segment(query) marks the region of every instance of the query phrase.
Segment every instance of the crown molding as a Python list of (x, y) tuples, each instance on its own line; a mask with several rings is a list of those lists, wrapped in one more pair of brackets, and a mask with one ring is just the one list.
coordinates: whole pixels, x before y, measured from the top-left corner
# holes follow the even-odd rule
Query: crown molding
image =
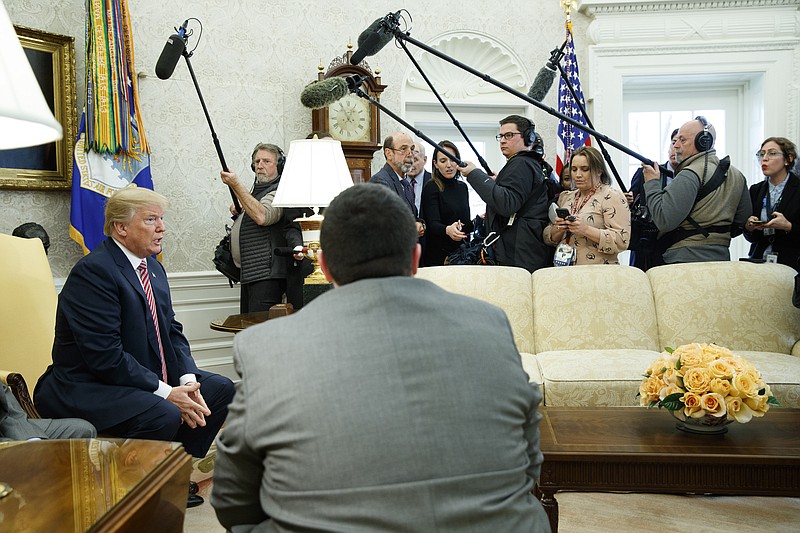
[(685, 11), (733, 9), (800, 6), (800, 0), (698, 0), (694, 1), (678, 0), (580, 0), (578, 4), (579, 12), (592, 16), (603, 14), (611, 14), (649, 12)]
[[(789, 9), (782, 6), (763, 9), (722, 9), (688, 12), (672, 11), (661, 12), (653, 11), (633, 11), (597, 12), (586, 30), (591, 44), (606, 46), (653, 46), (659, 43), (669, 46), (675, 43), (687, 44), (692, 43), (708, 46), (712, 43), (739, 43), (760, 42), (767, 48), (773, 40), (782, 42), (784, 47), (795, 46), (800, 35), (800, 12), (795, 8)], [(800, 5), (800, 0), (750, 0), (750, 3), (766, 3), (793, 2), (794, 6)], [(746, 4), (745, 0), (706, 2), (706, 5), (719, 5)], [(687, 1), (679, 5), (689, 5)]]
[[(653, 45), (632, 47), (623, 45), (616, 46), (612, 45), (592, 48), (593, 52), (599, 56), (605, 57), (624, 56), (654, 56), (674, 54), (683, 55), (697, 55), (697, 45), (676, 45), (666, 46), (662, 45)], [(800, 38), (790, 41), (784, 41), (768, 42), (760, 41), (733, 43), (708, 43), (704, 45), (703, 53), (708, 54), (756, 51), (757, 52), (793, 50), (800, 44)]]

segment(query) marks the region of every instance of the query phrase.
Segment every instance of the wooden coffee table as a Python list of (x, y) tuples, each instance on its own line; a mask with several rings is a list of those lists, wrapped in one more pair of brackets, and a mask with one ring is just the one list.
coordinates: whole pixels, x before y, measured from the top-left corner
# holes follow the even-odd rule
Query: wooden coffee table
[(550, 407), (540, 409), (544, 417), (540, 423), (541, 445), (544, 459), (537, 491), (555, 533), (558, 527), (558, 505), (554, 495), (559, 491), (610, 492), (615, 491), (648, 493), (750, 495), (800, 497), (800, 409), (773, 408), (762, 418), (754, 418), (747, 424), (732, 423), (724, 435), (695, 435), (676, 430), (673, 418), (664, 410), (631, 407), (609, 408), (586, 408)]

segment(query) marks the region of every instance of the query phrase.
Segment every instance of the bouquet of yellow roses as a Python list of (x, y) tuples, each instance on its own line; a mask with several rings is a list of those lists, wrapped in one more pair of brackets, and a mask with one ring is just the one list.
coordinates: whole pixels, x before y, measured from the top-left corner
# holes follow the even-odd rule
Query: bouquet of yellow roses
[(764, 382), (759, 371), (743, 357), (736, 355), (728, 349), (714, 344), (695, 343), (683, 345), (674, 350), (669, 349), (647, 369), (639, 389), (642, 406), (668, 408), (679, 420), (696, 419), (705, 419), (705, 424), (714, 425), (725, 423), (728, 416), (740, 423), (748, 423), (753, 416), (760, 417), (766, 413), (771, 405), (780, 406), (779, 402), (771, 393), (770, 386)]

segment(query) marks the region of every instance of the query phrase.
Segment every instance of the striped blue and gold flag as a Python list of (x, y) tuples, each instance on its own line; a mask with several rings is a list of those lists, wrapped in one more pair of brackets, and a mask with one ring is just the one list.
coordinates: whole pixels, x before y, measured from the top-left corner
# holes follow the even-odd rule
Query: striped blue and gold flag
[(133, 184), (153, 190), (152, 177), (150, 171), (150, 150), (143, 130), (134, 63), (134, 52), (127, 0), (87, 0), (86, 51), (86, 106), (82, 115), (74, 152), (70, 222), (70, 237), (81, 245), (86, 255), (103, 240), (104, 210), (107, 198), (116, 190)]

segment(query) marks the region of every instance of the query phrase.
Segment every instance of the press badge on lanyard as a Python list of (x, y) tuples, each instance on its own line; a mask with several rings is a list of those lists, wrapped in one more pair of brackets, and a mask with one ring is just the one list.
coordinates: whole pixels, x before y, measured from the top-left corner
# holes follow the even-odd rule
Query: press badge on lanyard
[(553, 260), (554, 266), (560, 267), (561, 266), (569, 266), (574, 264), (576, 255), (575, 249), (572, 245), (565, 243), (560, 243), (556, 248)]

